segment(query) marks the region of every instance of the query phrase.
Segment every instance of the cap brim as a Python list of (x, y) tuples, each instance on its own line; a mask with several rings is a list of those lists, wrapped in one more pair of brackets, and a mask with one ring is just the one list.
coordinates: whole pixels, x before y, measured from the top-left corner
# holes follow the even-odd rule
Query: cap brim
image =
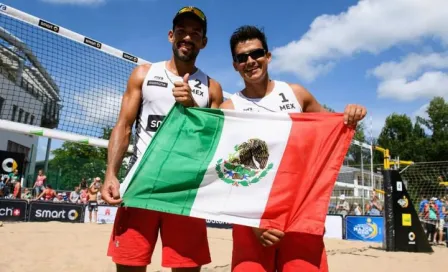
[(184, 12), (175, 16), (173, 20), (173, 24), (177, 24), (179, 20), (181, 20), (183, 18), (189, 18), (187, 17), (193, 18), (197, 20), (201, 23), (203, 27), (206, 27), (206, 23), (203, 19), (193, 12), (189, 11), (185, 11), (187, 12)]

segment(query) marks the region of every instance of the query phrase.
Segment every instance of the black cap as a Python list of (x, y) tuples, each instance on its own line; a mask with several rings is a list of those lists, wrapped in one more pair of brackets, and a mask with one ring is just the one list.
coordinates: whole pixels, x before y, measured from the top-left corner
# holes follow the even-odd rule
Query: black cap
[(186, 14), (191, 15), (192, 15), (200, 21), (203, 28), (204, 36), (206, 36), (207, 26), (207, 20), (205, 15), (203, 11), (196, 7), (192, 6), (187, 6), (182, 8), (176, 13), (176, 14), (173, 20), (173, 27), (177, 24), (178, 20), (181, 16)]

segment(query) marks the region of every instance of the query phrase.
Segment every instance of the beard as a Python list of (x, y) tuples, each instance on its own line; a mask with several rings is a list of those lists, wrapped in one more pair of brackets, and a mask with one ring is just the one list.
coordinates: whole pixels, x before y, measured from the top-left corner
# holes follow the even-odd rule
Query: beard
[(178, 44), (173, 44), (172, 48), (174, 56), (178, 59), (184, 62), (188, 62), (195, 61), (199, 53), (199, 51), (195, 50), (196, 48), (193, 44), (189, 44), (192, 46), (191, 50), (187, 55), (182, 53), (178, 47), (179, 42)]

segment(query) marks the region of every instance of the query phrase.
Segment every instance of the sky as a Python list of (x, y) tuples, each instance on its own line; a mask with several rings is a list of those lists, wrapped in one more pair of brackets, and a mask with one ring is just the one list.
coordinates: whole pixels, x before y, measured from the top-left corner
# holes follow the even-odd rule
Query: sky
[[(273, 55), (269, 70), (270, 76), (275, 79), (303, 85), (321, 102), (341, 113), (347, 104), (361, 104), (367, 107), (368, 114), (365, 120), (369, 135), (378, 136), (387, 116), (393, 113), (406, 114), (414, 119), (416, 115), (425, 116), (425, 109), (433, 96), (448, 96), (448, 1), (444, 0), (288, 0), (269, 1), (265, 0), (227, 1), (207, 0), (179, 1), (145, 0), (3, 0), (3, 3), (154, 63), (171, 57), (171, 48), (166, 36), (172, 25), (172, 18), (179, 8), (186, 5), (195, 5), (205, 12), (209, 23), (208, 30), (209, 42), (198, 58), (198, 66), (221, 84), (226, 92), (233, 93), (241, 89), (242, 82), (232, 66), (229, 44), (229, 39), (234, 29), (246, 24), (255, 25), (263, 28), (267, 36), (269, 48)], [(41, 139), (38, 151), (45, 150), (46, 139)], [(60, 141), (54, 141), (53, 147), (60, 146)]]

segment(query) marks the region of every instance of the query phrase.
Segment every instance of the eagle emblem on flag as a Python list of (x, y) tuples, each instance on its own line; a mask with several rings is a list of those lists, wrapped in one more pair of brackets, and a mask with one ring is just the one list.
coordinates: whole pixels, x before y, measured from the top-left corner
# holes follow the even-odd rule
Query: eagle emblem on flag
[(268, 163), (269, 157), (269, 152), (267, 143), (260, 139), (253, 138), (234, 147), (234, 152), (230, 154), (226, 160), (220, 159), (217, 162), (215, 168), (219, 178), (225, 182), (233, 185), (234, 186), (247, 186), (259, 182), (273, 167), (273, 163)]

